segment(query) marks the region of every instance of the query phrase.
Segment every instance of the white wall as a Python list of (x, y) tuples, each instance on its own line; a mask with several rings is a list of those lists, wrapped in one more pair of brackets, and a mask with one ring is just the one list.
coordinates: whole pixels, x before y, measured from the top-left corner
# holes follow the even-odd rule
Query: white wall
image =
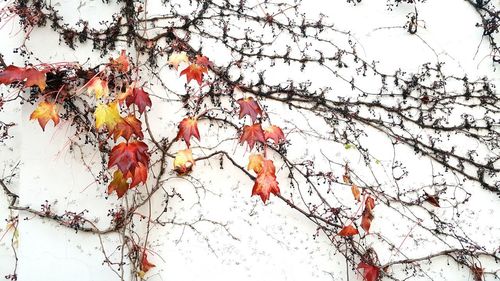
[[(274, 198), (265, 207), (257, 197), (250, 197), (252, 182), (227, 164), (224, 170), (219, 170), (217, 161), (198, 163), (193, 174), (210, 189), (205, 191), (179, 179), (173, 179), (168, 184), (182, 194), (185, 200), (173, 200), (167, 217), (179, 223), (195, 221), (201, 215), (205, 218), (227, 224), (230, 234), (209, 223), (197, 223), (199, 234), (182, 226), (168, 225), (164, 227), (154, 226), (151, 233), (150, 246), (155, 253), (149, 259), (158, 266), (147, 274), (149, 280), (346, 280), (346, 264), (324, 236), (314, 237), (315, 227), (302, 216)], [(340, 29), (351, 30), (367, 59), (380, 61), (383, 68), (389, 72), (400, 67), (415, 72), (421, 64), (428, 62), (446, 61), (449, 72), (473, 76), (487, 74), (494, 79), (499, 79), (489, 60), (483, 58), (489, 54), (489, 47), (484, 41), (475, 55), (482, 31), (474, 25), (480, 19), (466, 2), (455, 0), (436, 0), (418, 5), (420, 17), (427, 27), (419, 30), (419, 37), (410, 35), (403, 29), (374, 30), (378, 27), (404, 26), (407, 13), (414, 9), (405, 5), (388, 12), (384, 0), (370, 0), (352, 7), (344, 1), (309, 0), (304, 2), (304, 9), (313, 17), (320, 12), (326, 14)], [(44, 133), (35, 122), (28, 121), (33, 105), (13, 103), (0, 112), (0, 120), (15, 122), (19, 124), (11, 132), (16, 136), (0, 146), (0, 176), (17, 161), (21, 162), (19, 179), (15, 181), (15, 189), (21, 196), (20, 204), (37, 208), (47, 199), (55, 212), (90, 210), (85, 216), (95, 219), (97, 225), (104, 227), (108, 224), (107, 211), (123, 203), (114, 196), (106, 196), (106, 186), (93, 183), (94, 177), (81, 161), (81, 154), (77, 151), (69, 152), (68, 142), (73, 130), (63, 122), (55, 130), (50, 123)], [(103, 262), (99, 239), (95, 235), (79, 233), (21, 212), (19, 228), (19, 280), (83, 281), (92, 280), (116, 280), (116, 275)], [(500, 227), (494, 221), (500, 217), (498, 199), (478, 189), (462, 218), (468, 232), (479, 241), (492, 247), (500, 245)], [(49, 29), (34, 30), (28, 45), (34, 55), (44, 61), (83, 61), (90, 56), (93, 62), (100, 61), (99, 56), (90, 52), (90, 46), (85, 46), (76, 53), (64, 46), (59, 46), (57, 36)], [(103, 9), (100, 1), (85, 1), (82, 9), (76, 10), (77, 1), (60, 1), (62, 10), (68, 20), (83, 16), (94, 24), (112, 14), (114, 6)], [(440, 258), (431, 264), (424, 263), (423, 267), (429, 275), (411, 280), (472, 280), (470, 272)], [(175, 125), (183, 114), (156, 99), (151, 113), (152, 127), (163, 136), (175, 135)], [(22, 32), (18, 33), (18, 26), (13, 22), (7, 24), (0, 32), (2, 40), (1, 50), (7, 63), (24, 63), (10, 51), (22, 41)], [(394, 229), (393, 239), (403, 242), (409, 228), (398, 227), (398, 222), (388, 213), (378, 210), (373, 226), (374, 233)], [(300, 142), (298, 137), (289, 156), (296, 159), (303, 157), (315, 158), (319, 167), (328, 165), (321, 163), (320, 148), (327, 147)], [(8, 233), (0, 242), (0, 276), (10, 273), (14, 264)], [(427, 162), (413, 157), (411, 150), (404, 152), (408, 154), (408, 165), (414, 167), (410, 179), (416, 182), (425, 181)], [(373, 142), (373, 152), (383, 165), (390, 166), (391, 157), (382, 142)], [(430, 251), (434, 242), (429, 241), (425, 244), (404, 244), (402, 248), (408, 254)], [(338, 147), (332, 146), (328, 153), (339, 160), (356, 159), (355, 152), (338, 151)], [(104, 236), (103, 244), (108, 253), (112, 253), (120, 243), (118, 236)], [(6, 208), (7, 200), (0, 200), (0, 238), (6, 227), (3, 221), (11, 214)], [(85, 161), (99, 170), (99, 154), (91, 150), (84, 152)], [(245, 163), (243, 148), (232, 143), (227, 146), (234, 150), (241, 163)], [(270, 107), (270, 114), (284, 126), (290, 125), (279, 119), (283, 109)], [(162, 197), (153, 197), (152, 212), (157, 214), (162, 208)], [(172, 89), (183, 89), (183, 83), (170, 72)], [(393, 253), (385, 249), (377, 249), (381, 258), (387, 260)], [(363, 279), (349, 267), (351, 281)], [(209, 142), (211, 131), (204, 131), (201, 138)], [(287, 184), (280, 184), (283, 194), (288, 194)], [(490, 269), (499, 270), (498, 265), (492, 264)], [(209, 56), (217, 61), (216, 54)], [(9, 90), (2, 86), (3, 93)], [(140, 212), (149, 212), (146, 207)]]

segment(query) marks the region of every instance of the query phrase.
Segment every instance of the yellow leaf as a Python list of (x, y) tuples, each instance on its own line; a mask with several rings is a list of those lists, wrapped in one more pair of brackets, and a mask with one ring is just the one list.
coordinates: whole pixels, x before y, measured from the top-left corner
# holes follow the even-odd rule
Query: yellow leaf
[(168, 63), (174, 67), (177, 70), (180, 63), (184, 62), (185, 63), (189, 63), (189, 60), (187, 56), (186, 52), (174, 52), (170, 55)]
[(117, 102), (111, 102), (113, 103), (105, 104), (99, 103), (96, 108), (94, 114), (96, 121), (96, 128), (99, 129), (104, 125), (107, 127), (108, 131), (113, 131), (115, 127), (122, 119), (120, 115), (118, 110), (118, 106)]
[(51, 120), (54, 122), (54, 126), (58, 124), (60, 120), (57, 110), (56, 104), (54, 103), (50, 103), (46, 101), (41, 101), (38, 105), (36, 109), (34, 110), (30, 116), (30, 120), (37, 119), (43, 131), (45, 127), (49, 120)]
[(191, 172), (192, 168), (195, 163), (192, 155), (192, 151), (189, 149), (184, 149), (186, 150), (182, 150), (178, 151), (174, 160), (174, 169), (177, 173), (178, 175), (182, 176), (187, 174)]
[(254, 170), (254, 172), (258, 174), (262, 169), (263, 165), (264, 157), (260, 154), (251, 154), (249, 157), (249, 162), (247, 168), (249, 170)]

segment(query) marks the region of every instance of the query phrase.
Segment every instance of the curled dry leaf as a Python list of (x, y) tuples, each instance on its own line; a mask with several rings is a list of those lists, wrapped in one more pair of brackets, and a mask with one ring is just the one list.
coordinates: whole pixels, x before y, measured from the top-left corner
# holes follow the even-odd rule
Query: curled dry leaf
[(148, 261), (146, 252), (144, 251), (142, 255), (140, 267), (141, 271), (145, 272), (145, 273), (147, 272), (154, 267), (155, 267), (155, 265)]
[(434, 196), (429, 194), (425, 192), (425, 201), (432, 205), (436, 207), (440, 207), (439, 198), (439, 197), (434, 195)]
[(30, 116), (30, 120), (37, 119), (43, 131), (45, 127), (49, 120), (51, 120), (54, 122), (54, 126), (58, 124), (60, 120), (58, 113), (56, 104), (45, 101), (41, 101), (38, 105), (36, 109), (32, 112)]
[(183, 176), (188, 174), (191, 172), (195, 162), (193, 158), (191, 149), (184, 149), (186, 150), (182, 150), (178, 151), (175, 157), (174, 162), (174, 169), (179, 176)]
[(358, 230), (354, 227), (351, 225), (347, 225), (349, 226), (345, 226), (338, 234), (340, 236), (347, 237), (352, 236), (358, 234), (359, 234)]
[(247, 115), (251, 117), (253, 123), (254, 122), (256, 121), (258, 115), (262, 116), (262, 110), (256, 100), (251, 97), (247, 97), (249, 98), (243, 98), (236, 101), (239, 104), (240, 108), (239, 117), (240, 119), (246, 116)]
[(358, 201), (358, 202), (360, 201), (360, 197), (361, 193), (358, 186), (354, 184), (352, 184), (351, 187), (351, 189), (354, 199)]
[(243, 132), (240, 138), (239, 142), (242, 144), (245, 142), (247, 142), (251, 150), (254, 146), (256, 142), (259, 142), (264, 143), (265, 141), (264, 133), (260, 124), (256, 123), (257, 124), (249, 125), (245, 125), (243, 128)]
[(275, 144), (279, 144), (280, 142), (285, 141), (284, 133), (283, 132), (280, 127), (273, 125), (264, 130), (264, 135), (266, 140), (271, 139), (273, 140)]
[(177, 140), (181, 138), (185, 141), (188, 148), (190, 147), (190, 140), (192, 136), (193, 136), (199, 140), (200, 140), (200, 137), (198, 128), (197, 123), (197, 119), (193, 118), (185, 118), (180, 122), (179, 127), (179, 131), (176, 138)]

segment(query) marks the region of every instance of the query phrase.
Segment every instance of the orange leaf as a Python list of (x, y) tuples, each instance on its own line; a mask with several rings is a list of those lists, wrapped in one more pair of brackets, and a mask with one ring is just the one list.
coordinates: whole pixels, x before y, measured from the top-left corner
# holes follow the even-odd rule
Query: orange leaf
[(126, 174), (129, 172), (134, 173), (140, 162), (147, 167), (149, 163), (149, 155), (147, 151), (148, 147), (144, 142), (140, 141), (133, 141), (126, 143), (121, 143), (113, 147), (110, 153), (110, 156), (108, 164), (108, 169), (116, 165), (122, 172), (122, 173)]
[(127, 140), (127, 141), (130, 140), (131, 136), (134, 135), (141, 140), (144, 136), (141, 129), (142, 125), (142, 122), (135, 117), (134, 115), (130, 115), (126, 117), (121, 119), (120, 119), (112, 131), (115, 142), (120, 136)]
[(257, 177), (254, 184), (252, 191), (252, 195), (259, 195), (264, 203), (269, 199), (271, 193), (276, 195), (280, 193), (280, 189), (276, 180), (275, 167), (272, 160), (267, 160), (265, 159), (262, 164), (262, 168)]
[(110, 60), (110, 66), (119, 72), (124, 73), (128, 72), (129, 68), (129, 61), (125, 50), (122, 50), (120, 55), (116, 60), (112, 58)]
[(358, 234), (359, 234), (358, 230), (351, 225), (347, 225), (349, 226), (346, 226), (337, 234), (344, 237), (352, 236)]
[(178, 151), (174, 160), (174, 169), (179, 176), (183, 176), (188, 174), (191, 172), (195, 162), (192, 155), (192, 151), (189, 149), (184, 149), (186, 150), (182, 150)]
[(140, 113), (142, 113), (145, 111), (146, 107), (151, 107), (152, 103), (148, 93), (146, 92), (141, 88), (134, 88), (131, 94), (126, 97), (126, 104), (128, 108), (132, 104), (136, 104)]
[(365, 208), (370, 210), (374, 209), (375, 205), (375, 202), (373, 198), (369, 196), (368, 196), (365, 201)]
[(116, 170), (113, 175), (113, 179), (108, 186), (108, 194), (110, 194), (114, 191), (116, 191), (118, 198), (120, 198), (126, 193), (129, 188), (129, 185), (126, 178), (122, 176), (124, 175), (123, 174), (120, 170)]
[(201, 87), (204, 72), (205, 73), (208, 73), (208, 70), (206, 66), (201, 65), (194, 63), (192, 64), (191, 64), (180, 73), (180, 76), (185, 75), (186, 75), (187, 81), (188, 84), (191, 80), (196, 80)]
[(94, 93), (94, 94), (97, 100), (109, 94), (108, 82), (107, 80), (103, 80), (98, 77), (94, 77), (86, 84), (87, 86), (87, 93), (89, 94)]
[(179, 127), (179, 131), (176, 138), (177, 140), (181, 138), (183, 138), (186, 143), (186, 144), (189, 149), (190, 144), (190, 140), (192, 136), (193, 136), (199, 140), (200, 140), (199, 130), (198, 129), (197, 124), (197, 120), (193, 118), (185, 118), (180, 122)]
[(25, 82), (26, 87), (38, 86), (42, 92), (45, 90), (46, 84), (46, 73), (50, 70), (38, 70), (34, 68), (29, 67), (25, 68), (18, 67), (13, 65), (8, 65), (4, 70), (0, 72), (0, 84), (4, 84), (8, 85), (14, 82)]
[(146, 252), (144, 250), (141, 260), (140, 268), (143, 272), (147, 272), (152, 268), (156, 266), (148, 261)]
[(363, 269), (363, 275), (364, 281), (375, 281), (378, 279), (380, 272), (380, 268), (376, 266), (368, 264), (364, 262), (360, 262), (357, 268), (359, 269)]
[(30, 120), (37, 119), (38, 119), (39, 124), (44, 131), (45, 127), (49, 120), (51, 120), (54, 122), (54, 126), (58, 124), (60, 120), (58, 113), (57, 108), (55, 103), (50, 103), (46, 101), (41, 101), (38, 105), (36, 109), (34, 110), (30, 116)]
[(258, 123), (250, 126), (246, 125), (243, 128), (243, 132), (240, 138), (239, 142), (242, 143), (246, 141), (251, 149), (255, 146), (255, 142), (259, 142), (264, 143), (265, 141), (264, 133), (260, 124)]
[(275, 144), (279, 144), (281, 141), (285, 141), (284, 133), (283, 132), (280, 127), (273, 125), (264, 130), (265, 139), (268, 140), (268, 139), (272, 139), (273, 140)]
[(247, 97), (249, 98), (243, 98), (236, 101), (239, 105), (240, 106), (240, 110), (239, 117), (240, 119), (247, 115), (249, 115), (254, 123), (257, 118), (257, 115), (262, 115), (262, 111), (258, 103), (251, 97)]
[(251, 154), (249, 157), (249, 163), (247, 167), (248, 170), (254, 170), (254, 172), (258, 174), (262, 169), (264, 160), (265, 160), (263, 156), (260, 154)]
[(356, 186), (358, 185), (352, 184), (351, 186), (351, 190), (353, 195), (356, 201), (357, 199), (358, 203), (360, 201), (360, 197), (361, 193), (358, 187)]

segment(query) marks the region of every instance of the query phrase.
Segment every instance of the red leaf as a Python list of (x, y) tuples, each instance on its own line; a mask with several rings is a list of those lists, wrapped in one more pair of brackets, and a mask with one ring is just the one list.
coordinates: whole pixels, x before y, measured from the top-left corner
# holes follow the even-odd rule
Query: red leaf
[(275, 167), (272, 161), (265, 159), (262, 164), (262, 168), (258, 174), (253, 187), (252, 191), (252, 195), (259, 195), (264, 203), (269, 199), (271, 193), (276, 195), (280, 193), (280, 189), (276, 180)]
[(251, 97), (247, 97), (249, 98), (244, 98), (237, 100), (237, 104), (238, 103), (240, 107), (240, 111), (239, 116), (240, 119), (247, 115), (249, 115), (254, 123), (257, 118), (257, 114), (262, 116), (262, 111), (258, 103)]
[(426, 195), (425, 201), (426, 201), (432, 205), (436, 207), (440, 207), (439, 201), (439, 197), (435, 196), (433, 196), (425, 192), (425, 197)]
[(45, 89), (46, 85), (46, 73), (49, 70), (42, 70), (40, 71), (34, 68), (29, 67), (25, 68), (18, 67), (13, 65), (10, 65), (0, 72), (0, 84), (4, 84), (8, 85), (14, 82), (25, 82), (25, 87), (30, 87), (36, 85), (40, 88), (41, 92)]
[(474, 281), (482, 281), (484, 280), (483, 275), (484, 277), (484, 269), (475, 265), (470, 268), (473, 274)]
[(180, 76), (185, 75), (186, 75), (187, 80), (188, 84), (191, 80), (196, 80), (200, 86), (202, 83), (203, 75), (204, 73), (208, 73), (208, 70), (206, 66), (195, 63), (194, 63), (192, 64), (191, 64), (180, 73)]
[(179, 131), (176, 138), (177, 140), (181, 138), (183, 138), (186, 143), (186, 144), (189, 149), (190, 144), (190, 140), (192, 136), (193, 136), (199, 140), (200, 140), (200, 137), (196, 119), (192, 118), (185, 118), (180, 122), (179, 127)]
[(363, 211), (362, 216), (361, 227), (368, 233), (371, 226), (371, 223), (374, 217), (371, 211), (371, 209), (366, 208), (366, 205), (365, 208)]
[(112, 131), (115, 142), (120, 136), (127, 140), (127, 141), (130, 140), (131, 136), (134, 135), (138, 138), (141, 139), (144, 137), (143, 133), (141, 129), (143, 123), (139, 120), (133, 115), (130, 115), (126, 117), (121, 119), (116, 125)]
[(208, 68), (213, 66), (213, 63), (207, 58), (209, 57), (197, 55), (196, 58), (196, 64), (203, 66)]
[(366, 200), (365, 201), (365, 208), (369, 209), (370, 210), (374, 209), (375, 205), (375, 202), (373, 198), (369, 196), (368, 196)]
[(143, 272), (147, 272), (152, 268), (156, 266), (148, 261), (146, 252), (144, 250), (141, 260), (140, 268)]
[(359, 269), (363, 269), (363, 277), (365, 281), (375, 281), (378, 279), (380, 272), (380, 268), (376, 266), (372, 265), (362, 262), (360, 262), (357, 268)]
[(268, 139), (272, 139), (273, 140), (275, 144), (279, 144), (280, 142), (285, 140), (284, 134), (280, 127), (273, 125), (264, 130), (265, 139), (268, 140)]
[(126, 174), (129, 172), (134, 173), (140, 162), (147, 167), (149, 162), (149, 156), (147, 152), (148, 146), (144, 142), (140, 141), (133, 141), (126, 143), (121, 143), (113, 147), (108, 164), (108, 169), (116, 165), (122, 172), (122, 173)]
[(258, 123), (250, 126), (246, 125), (243, 128), (243, 132), (240, 138), (240, 143), (247, 142), (251, 150), (254, 146), (255, 142), (259, 142), (264, 143), (265, 141), (264, 133), (260, 124)]
[(136, 186), (140, 183), (141, 183), (145, 184), (147, 180), (148, 170), (147, 166), (140, 162), (138, 162), (138, 164), (134, 171), (127, 174), (127, 179), (130, 178), (132, 179), (131, 183), (129, 188), (132, 188)]
[(347, 225), (349, 226), (346, 226), (337, 234), (344, 237), (352, 236), (358, 234), (359, 234), (358, 230), (351, 225)]
[(134, 88), (131, 94), (126, 97), (126, 104), (129, 108), (131, 104), (136, 104), (140, 113), (142, 114), (145, 111), (146, 107), (151, 107), (152, 103), (148, 93), (146, 92), (141, 88)]
[(116, 191), (118, 198), (120, 198), (126, 193), (129, 188), (129, 185), (126, 178), (122, 176), (124, 175), (123, 174), (120, 170), (116, 170), (113, 175), (113, 179), (108, 186), (108, 194), (110, 194), (114, 191)]

